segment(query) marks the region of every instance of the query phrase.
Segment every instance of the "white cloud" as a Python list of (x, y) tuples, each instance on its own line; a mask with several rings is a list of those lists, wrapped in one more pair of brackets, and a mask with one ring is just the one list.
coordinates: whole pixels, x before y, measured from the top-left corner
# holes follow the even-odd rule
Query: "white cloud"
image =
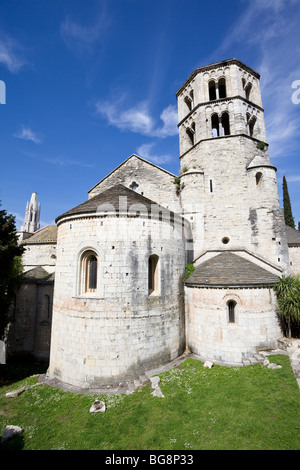
[(177, 111), (174, 106), (170, 105), (164, 109), (160, 115), (160, 118), (163, 124), (157, 127), (155, 126), (155, 122), (149, 111), (148, 102), (140, 102), (134, 106), (125, 108), (123, 104), (124, 98), (120, 98), (119, 100), (112, 102), (96, 102), (96, 112), (101, 115), (107, 120), (109, 124), (123, 130), (127, 130), (144, 135), (161, 138), (175, 135), (178, 133), (177, 124)]
[(64, 41), (69, 48), (79, 52), (84, 52), (92, 50), (92, 45), (101, 39), (103, 39), (103, 37), (109, 27), (111, 23), (110, 19), (104, 10), (97, 15), (94, 23), (87, 26), (81, 24), (73, 20), (68, 16), (61, 25), (61, 35)]
[(22, 126), (21, 130), (18, 133), (14, 134), (14, 137), (24, 140), (31, 141), (35, 143), (35, 144), (39, 144), (41, 143), (41, 139), (38, 136), (32, 129), (28, 127)]
[(154, 154), (153, 155), (152, 150), (155, 145), (154, 143), (150, 143), (146, 144), (142, 144), (137, 150), (137, 154), (141, 157), (154, 163), (159, 165), (162, 164), (166, 163), (172, 160), (171, 156), (167, 154), (161, 155)]
[(163, 123), (162, 127), (158, 128), (154, 131), (154, 135), (156, 135), (159, 137), (164, 137), (176, 135), (178, 134), (178, 127), (177, 129), (178, 117), (177, 109), (174, 105), (170, 105), (164, 109), (161, 114), (160, 117)]
[[(261, 74), (261, 88), (263, 104), (265, 111), (265, 121), (271, 159), (281, 157), (295, 152), (298, 146), (299, 112), (299, 106), (293, 104), (291, 100), (293, 91), (291, 87), (294, 80), (300, 79), (299, 52), (299, 30), (300, 12), (297, 0), (247, 0), (242, 14), (231, 27), (221, 46), (213, 54), (218, 57), (227, 56), (230, 50), (241, 50), (240, 44), (242, 44), (244, 53), (254, 57), (254, 63), (250, 65)], [(243, 60), (242, 56), (237, 58)]]
[(19, 71), (26, 63), (25, 59), (21, 55), (21, 46), (14, 40), (8, 36), (3, 33), (0, 33), (0, 64), (4, 65), (10, 72), (15, 73)]
[(92, 168), (95, 166), (92, 164), (84, 161), (69, 159), (64, 157), (47, 155), (47, 154), (36, 153), (25, 151), (24, 153), (27, 157), (41, 161), (58, 167), (75, 166), (85, 168)]

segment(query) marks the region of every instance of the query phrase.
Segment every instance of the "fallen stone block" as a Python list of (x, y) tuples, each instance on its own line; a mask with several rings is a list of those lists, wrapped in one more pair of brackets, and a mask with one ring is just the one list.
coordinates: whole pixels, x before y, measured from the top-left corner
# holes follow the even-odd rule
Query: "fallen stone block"
[(282, 368), (282, 366), (274, 363), (269, 363), (267, 367), (270, 369), (278, 369)]
[(21, 434), (23, 431), (23, 429), (18, 426), (10, 425), (8, 425), (4, 430), (1, 438), (1, 442), (4, 442), (17, 435)]
[(213, 367), (213, 363), (210, 361), (205, 361), (204, 366), (204, 367), (211, 368)]
[(92, 413), (104, 413), (106, 411), (106, 407), (105, 403), (99, 400), (95, 400), (89, 411)]

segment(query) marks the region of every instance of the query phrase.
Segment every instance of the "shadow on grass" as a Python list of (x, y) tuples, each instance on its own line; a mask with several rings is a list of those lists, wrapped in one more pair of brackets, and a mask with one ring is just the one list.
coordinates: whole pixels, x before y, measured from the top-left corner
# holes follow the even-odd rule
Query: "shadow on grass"
[(15, 436), (2, 443), (0, 441), (0, 451), (11, 450), (22, 450), (24, 447), (24, 438), (22, 434)]
[(35, 374), (44, 374), (47, 370), (49, 364), (39, 364), (29, 359), (25, 360), (16, 359), (12, 359), (5, 364), (0, 364), (0, 386), (8, 386), (14, 382), (19, 381), (28, 377)]

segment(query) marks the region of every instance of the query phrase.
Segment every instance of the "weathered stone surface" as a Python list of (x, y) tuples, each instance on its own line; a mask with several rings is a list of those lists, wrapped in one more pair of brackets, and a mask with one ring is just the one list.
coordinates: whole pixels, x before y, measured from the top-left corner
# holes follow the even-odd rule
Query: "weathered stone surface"
[(18, 426), (12, 425), (8, 425), (4, 430), (1, 438), (1, 442), (4, 442), (13, 437), (22, 433), (23, 431), (23, 429)]

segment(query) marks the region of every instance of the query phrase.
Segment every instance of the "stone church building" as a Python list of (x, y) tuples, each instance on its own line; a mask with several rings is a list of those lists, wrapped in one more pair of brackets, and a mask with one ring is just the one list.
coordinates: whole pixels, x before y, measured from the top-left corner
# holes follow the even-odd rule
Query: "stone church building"
[[(144, 372), (173, 360), (188, 348), (204, 360), (208, 359), (219, 363), (239, 365), (258, 350), (274, 348), (281, 334), (276, 316), (276, 302), (273, 287), (280, 276), (300, 273), (300, 232), (285, 226), (277, 189), (276, 168), (270, 163), (258, 73), (235, 58), (197, 68), (177, 92), (181, 173), (179, 177), (136, 155), (131, 156), (88, 191), (88, 200), (57, 217), (55, 226), (23, 230), (22, 237), (26, 250), (24, 257), (24, 280), (17, 302), (11, 343), (14, 350), (33, 354), (38, 359), (49, 360), (48, 378), (76, 387), (89, 389), (115, 385), (135, 378)], [(26, 214), (33, 219), (39, 210), (35, 196), (32, 204), (27, 207)], [(196, 269), (185, 279), (185, 266), (191, 262)]]

